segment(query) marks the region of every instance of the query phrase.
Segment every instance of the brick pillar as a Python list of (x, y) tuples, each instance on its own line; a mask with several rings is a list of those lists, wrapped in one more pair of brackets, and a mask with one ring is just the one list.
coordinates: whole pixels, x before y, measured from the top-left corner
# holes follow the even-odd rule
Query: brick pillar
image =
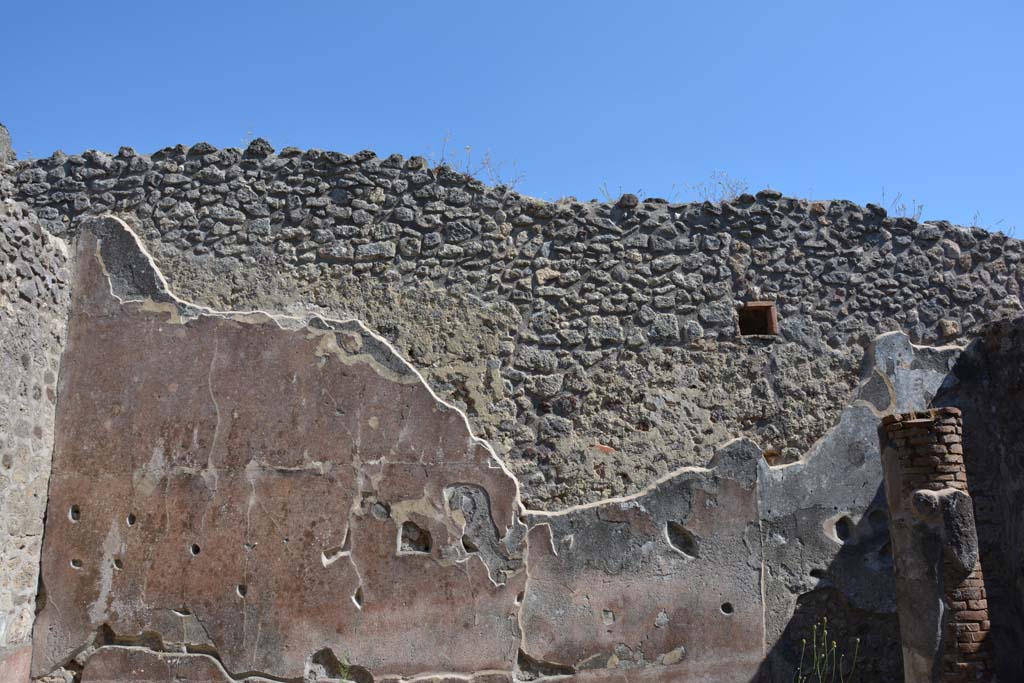
[(898, 605), (906, 681), (950, 682), (995, 680), (987, 601), (978, 554), (973, 505), (969, 495), (962, 443), (962, 420), (959, 408), (944, 408), (883, 418), (883, 463), (891, 520), (890, 528), (896, 572)]

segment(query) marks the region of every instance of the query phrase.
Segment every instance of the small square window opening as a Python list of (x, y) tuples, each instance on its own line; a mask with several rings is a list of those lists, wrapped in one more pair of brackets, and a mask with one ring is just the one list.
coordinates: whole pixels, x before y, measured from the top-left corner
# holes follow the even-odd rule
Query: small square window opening
[(768, 301), (745, 302), (738, 311), (738, 318), (740, 334), (744, 336), (757, 335), (778, 335), (778, 319), (774, 302)]

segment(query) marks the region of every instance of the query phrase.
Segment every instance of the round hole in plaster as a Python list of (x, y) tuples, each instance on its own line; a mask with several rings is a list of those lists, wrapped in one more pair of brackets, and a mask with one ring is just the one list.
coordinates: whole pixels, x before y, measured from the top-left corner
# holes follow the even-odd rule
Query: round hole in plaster
[(728, 615), (732, 615), (734, 612), (734, 608), (731, 602), (724, 602), (720, 608), (723, 614)]
[(126, 518), (126, 524), (129, 526), (134, 526), (137, 521), (136, 515), (133, 513), (129, 513)]
[(463, 547), (467, 553), (472, 553), (479, 552), (479, 548), (468, 535), (463, 535), (461, 540)]
[(844, 516), (835, 521), (835, 533), (837, 538), (841, 541), (845, 541), (850, 537), (853, 526), (852, 521), (848, 516)]
[(116, 570), (122, 570), (124, 566), (122, 560), (116, 557), (113, 561), (113, 565)]
[(79, 522), (81, 515), (79, 506), (76, 504), (72, 504), (69, 510), (69, 517), (70, 521), (75, 522)]
[(75, 569), (79, 569), (82, 568), (82, 561), (79, 559), (75, 558), (70, 560), (70, 566)]
[(195, 556), (199, 554), (200, 554), (201, 550), (200, 546), (197, 544), (192, 544), (190, 547), (190, 551), (191, 555)]
[(238, 596), (242, 598), (246, 597), (247, 591), (247, 584), (238, 584), (236, 587), (236, 592)]

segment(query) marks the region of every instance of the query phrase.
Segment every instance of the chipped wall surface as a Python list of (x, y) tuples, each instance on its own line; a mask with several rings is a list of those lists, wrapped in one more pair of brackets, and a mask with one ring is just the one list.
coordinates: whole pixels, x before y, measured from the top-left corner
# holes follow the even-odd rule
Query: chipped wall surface
[[(1021, 242), (984, 231), (887, 217), (881, 208), (786, 198), (771, 190), (718, 203), (538, 201), (409, 158), (272, 148), (260, 139), (243, 151), (200, 144), (142, 156), (129, 149), (20, 162), (0, 174), (32, 219), (91, 254), (87, 226), (114, 245), (103, 260), (113, 297), (80, 300), (60, 382), (98, 392), (95, 404), (66, 399), (58, 441), (43, 574), (61, 578), (40, 596), (35, 671), (61, 666), (83, 680), (112, 681), (130, 668), (142, 680), (261, 680), (338, 673), (342, 654), (357, 678), (496, 681), (568, 676), (581, 680), (792, 680), (801, 641), (824, 614), (843, 643), (860, 636), (871, 655), (858, 668), (878, 680), (899, 680), (900, 662), (891, 559), (876, 427), (881, 416), (926, 408), (977, 326), (1020, 310)], [(444, 458), (417, 469), (390, 451), (424, 434), (428, 440), (482, 437), (457, 465)], [(778, 336), (739, 335), (736, 305), (752, 299), (777, 303)], [(379, 411), (356, 433), (387, 456), (364, 458), (352, 439), (356, 416)], [(52, 600), (62, 592), (87, 608), (65, 618)], [(78, 497), (109, 485), (111, 491), (89, 515)], [(264, 501), (260, 527), (248, 528), (253, 499)], [(427, 568), (406, 583), (393, 580), (415, 562)], [(190, 551), (197, 528), (215, 539)], [(106, 214), (123, 219), (134, 231), (114, 230)], [(727, 464), (720, 453), (756, 455)], [(126, 510), (134, 490), (145, 507)], [(328, 398), (302, 384), (331, 387)], [(422, 420), (397, 408), (418, 405)], [(312, 356), (325, 365), (299, 368)]]
[(995, 678), (993, 644), (983, 572), (981, 568), (973, 502), (968, 490), (962, 443), (963, 426), (960, 409), (948, 407), (885, 417), (881, 431), (883, 442), (882, 458), (890, 513), (905, 680), (950, 683), (965, 681), (990, 681)]
[[(220, 308), (292, 311), (311, 307), (333, 318), (358, 317), (393, 342), (440, 394), (466, 410), (478, 434), (488, 439), (522, 481), (524, 500), (531, 508), (552, 509), (636, 491), (680, 465), (705, 465), (717, 445), (744, 434), (792, 462), (832, 425), (857, 381), (859, 361), (875, 335), (904, 329), (916, 344), (953, 339), (980, 323), (1020, 309), (1021, 243), (986, 231), (886, 217), (883, 209), (842, 202), (806, 202), (768, 191), (718, 204), (542, 202), (481, 183), (447, 169), (428, 169), (423, 159), (285, 149), (278, 153), (258, 139), (245, 150), (174, 146), (147, 157), (125, 147), (115, 155), (96, 152), (19, 163), (14, 176), (19, 194), (56, 233), (74, 232), (83, 216), (111, 211), (136, 228), (183, 297)], [(772, 339), (736, 337), (735, 302), (765, 298), (777, 301), (781, 335)]]
[[(66, 254), (62, 241), (49, 235), (25, 207), (10, 199), (11, 187), (0, 177), (0, 565), (0, 680), (13, 680), (25, 676), (35, 602), (46, 495), (54, 433), (54, 410), (60, 353), (63, 345), (67, 298)], [(4, 161), (4, 131), (0, 129), (0, 166)]]
[[(749, 441), (736, 441), (717, 451), (711, 469), (681, 470), (638, 495), (557, 513), (533, 513), (527, 520), (530, 527), (527, 588), (521, 616), (524, 656), (552, 667), (552, 673), (577, 672), (573, 681), (644, 680), (669, 682), (683, 680), (750, 681), (763, 659), (764, 607), (760, 581), (762, 566), (757, 490), (757, 469), (762, 452)], [(661, 666), (657, 673), (644, 669)]]
[[(62, 373), (48, 523), (42, 566), (47, 601), (37, 620), (34, 671), (39, 676), (66, 664), (102, 632), (118, 643), (155, 637), (166, 647), (212, 648), (228, 672), (258, 671), (284, 679), (302, 675), (306, 659), (326, 646), (380, 676), (420, 674), (426, 661), (436, 671), (510, 670), (516, 653), (515, 601), (524, 581), (516, 483), (485, 446), (470, 435), (462, 415), (438, 402), (415, 373), (357, 323), (316, 323), (287, 330), (288, 322), (261, 314), (216, 315), (186, 309), (158, 290), (140, 297), (130, 282), (104, 272), (148, 267), (112, 218), (103, 224), (101, 253), (92, 234), (80, 239), (68, 348)], [(482, 491), (491, 539), (474, 539), (496, 557), (465, 551), (462, 488)]]
[(963, 413), (963, 438), (964, 458), (976, 515), (978, 538), (988, 600), (999, 680), (1024, 680), (1024, 595), (1024, 430), (1020, 408), (1024, 390), (1024, 317), (989, 325), (974, 343), (968, 346), (935, 401), (938, 406), (957, 406)]
[(877, 427), (881, 416), (925, 408), (939, 389), (959, 355), (960, 347), (922, 347), (913, 345), (905, 333), (889, 333), (874, 340), (865, 359), (860, 384), (834, 426), (799, 463), (777, 467), (761, 466), (760, 500), (765, 563), (766, 639), (770, 649), (762, 672), (775, 681), (791, 681), (800, 657), (801, 638), (807, 638), (815, 623), (826, 616), (838, 642), (850, 644), (860, 637), (863, 651), (873, 653), (857, 666), (870, 680), (900, 680), (901, 672), (893, 567)]
[(78, 238), (77, 268), (57, 415), (57, 438), (42, 566), (45, 596), (36, 624), (33, 672), (38, 677), (59, 669), (80, 670), (84, 681), (148, 676), (147, 681), (202, 680), (207, 676), (298, 678), (326, 662), (344, 662), (376, 680), (409, 679), (428, 674), (492, 682), (568, 673), (581, 681), (618, 680), (670, 681), (690, 675), (724, 683), (753, 676), (762, 658), (764, 633), (757, 489), (758, 447), (745, 441), (720, 448), (709, 468), (685, 468), (636, 496), (556, 513), (523, 514), (516, 481), (482, 442), (472, 437), (463, 416), (437, 399), (414, 370), (360, 324), (203, 310), (173, 298), (131, 234), (116, 219), (98, 219)]

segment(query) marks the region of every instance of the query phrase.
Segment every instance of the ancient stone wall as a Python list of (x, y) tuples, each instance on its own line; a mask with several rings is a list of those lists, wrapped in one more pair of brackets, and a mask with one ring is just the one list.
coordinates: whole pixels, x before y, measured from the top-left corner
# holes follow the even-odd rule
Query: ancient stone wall
[(11, 144), (10, 134), (6, 126), (0, 123), (0, 165), (5, 165), (16, 160), (16, 155)]
[(877, 337), (869, 347), (857, 389), (825, 436), (796, 464), (761, 468), (760, 483), (767, 655), (763, 668), (764, 681), (791, 682), (801, 659), (802, 640), (809, 639), (814, 625), (827, 618), (830, 632), (849, 657), (858, 638), (865, 655), (857, 665), (865, 680), (900, 680), (902, 674), (890, 534), (877, 427), (882, 416), (927, 408), (959, 356), (959, 346), (927, 347), (914, 346), (905, 334), (895, 332)]
[(975, 506), (981, 559), (985, 572), (985, 588), (988, 598), (999, 680), (1024, 680), (1024, 618), (1024, 552), (1024, 491), (1024, 427), (1019, 416), (1019, 407), (1024, 397), (1024, 317), (989, 325), (961, 356), (936, 401), (937, 405), (958, 407), (962, 411), (965, 427), (963, 438), (967, 476)]
[(175, 299), (123, 224), (110, 218), (94, 220), (78, 240), (75, 280), (57, 414), (58, 432), (42, 561), (46, 595), (35, 627), (33, 674), (77, 676), (82, 682), (142, 680), (161, 683), (251, 681), (508, 682), (555, 675), (566, 682), (699, 680), (720, 683), (751, 679), (763, 658), (764, 624), (757, 486), (762, 452), (750, 441), (736, 440), (719, 449), (708, 468), (683, 468), (636, 495), (558, 513), (526, 513), (519, 502), (517, 482), (483, 442), (473, 437), (462, 414), (437, 399), (414, 369), (357, 321), (307, 320), (257, 313), (217, 312)]
[[(921, 224), (842, 201), (809, 202), (767, 191), (716, 204), (676, 204), (625, 197), (614, 205), (568, 199), (548, 203), (485, 185), (445, 168), (429, 169), (422, 159), (271, 148), (259, 139), (243, 151), (195, 144), (143, 156), (129, 149), (24, 161), (4, 172), (16, 195), (53, 234), (76, 238), (85, 219), (111, 213), (134, 227), (179, 295), (222, 311), (261, 310), (304, 318), (355, 319), (384, 338), (417, 369), (440, 398), (466, 414), (474, 434), (486, 438), (519, 481), (523, 503), (537, 523), (548, 513), (553, 546), (543, 570), (558, 578), (565, 557), (554, 552), (579, 523), (627, 529), (602, 517), (612, 496), (649, 496), (648, 486), (682, 466), (706, 466), (722, 443), (745, 436), (766, 454), (758, 473), (759, 546), (765, 680), (791, 680), (799, 645), (815, 619), (828, 614), (839, 635), (871, 639), (873, 656), (866, 669), (880, 681), (899, 676), (894, 593), (876, 425), (884, 414), (925, 409), (958, 356), (960, 344), (982, 323), (1020, 311), (1021, 243), (1001, 235), (939, 223)], [(562, 642), (524, 638), (523, 674), (586, 669), (594, 664), (570, 630)], [(774, 302), (778, 334), (742, 334), (737, 306), (750, 301)], [(634, 648), (613, 652), (618, 667), (670, 664), (675, 653)], [(584, 587), (611, 570), (596, 547), (577, 547), (579, 562), (601, 572), (570, 577)], [(603, 625), (604, 611), (577, 618), (579, 628), (642, 633), (629, 621)], [(724, 624), (740, 629), (750, 603), (722, 597), (710, 616), (718, 620), (727, 601), (738, 611)], [(621, 548), (646, 548), (642, 534), (622, 531)], [(647, 529), (658, 516), (628, 518)], [(523, 609), (543, 611), (546, 602), (534, 600)], [(658, 630), (656, 641), (669, 646), (668, 631)], [(658, 561), (679, 563), (670, 553)]]
[[(177, 146), (146, 156), (124, 147), (115, 155), (96, 151), (19, 163), (15, 176), (19, 193), (56, 234), (74, 232), (82, 216), (111, 211), (139, 230), (177, 290), (190, 299), (222, 308), (290, 311), (310, 307), (335, 317), (356, 316), (391, 340), (444, 397), (465, 408), (479, 434), (489, 439), (522, 480), (525, 501), (532, 508), (551, 509), (637, 490), (677, 466), (706, 463), (717, 443), (746, 434), (783, 462), (799, 458), (833, 423), (857, 380), (859, 362), (873, 336), (902, 329), (918, 344), (958, 339), (977, 324), (1020, 310), (1021, 243), (992, 233), (886, 217), (884, 210), (840, 201), (807, 202), (768, 191), (719, 204), (543, 202), (483, 184), (447, 169), (429, 169), (423, 160), (286, 148), (277, 153), (261, 139), (244, 150)], [(739, 337), (735, 304), (756, 298), (776, 301), (779, 323), (778, 337)]]
[[(63, 349), (68, 285), (64, 244), (43, 229), (30, 211), (11, 199), (11, 187), (0, 173), (0, 559), (0, 681), (17, 680), (26, 676), (37, 586), (47, 488), (54, 437), (54, 413), (60, 354)], [(0, 170), (4, 160), (4, 129), (0, 129)]]

